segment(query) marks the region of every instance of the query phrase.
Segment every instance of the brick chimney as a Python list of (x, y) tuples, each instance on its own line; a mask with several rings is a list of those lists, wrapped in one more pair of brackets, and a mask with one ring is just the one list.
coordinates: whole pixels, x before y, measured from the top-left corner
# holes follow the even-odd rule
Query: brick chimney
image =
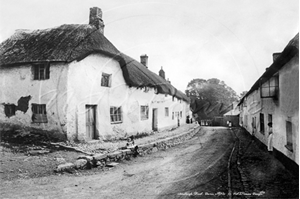
[(275, 62), (275, 60), (282, 54), (280, 53), (273, 53), (273, 62)]
[(90, 7), (90, 11), (89, 24), (97, 28), (100, 32), (100, 33), (104, 34), (104, 26), (105, 26), (103, 21), (102, 18), (102, 12), (100, 8), (96, 7), (92, 7), (91, 9)]
[(145, 53), (145, 55), (141, 55), (140, 58), (141, 62), (140, 60), (141, 64), (143, 64), (147, 69), (148, 67), (148, 57)]

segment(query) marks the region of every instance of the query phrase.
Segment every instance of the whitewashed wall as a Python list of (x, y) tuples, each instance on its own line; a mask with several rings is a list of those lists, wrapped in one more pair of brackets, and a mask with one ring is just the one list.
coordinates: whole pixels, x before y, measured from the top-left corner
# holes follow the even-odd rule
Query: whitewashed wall
[[(0, 70), (0, 81), (1, 79), (0, 89), (1, 93), (0, 98), (0, 123), (18, 124), (17, 125), (33, 127), (48, 130), (54, 130), (62, 133), (66, 133), (66, 118), (63, 111), (66, 105), (67, 93), (66, 94), (67, 86), (67, 74), (68, 66), (65, 64), (50, 64), (50, 79), (44, 80), (33, 80), (33, 77), (31, 65), (3, 67)], [(13, 104), (18, 105), (18, 101), (21, 97), (25, 97), (30, 96), (31, 97), (28, 104), (28, 108), (26, 112), (16, 111), (16, 115), (8, 118), (4, 113), (4, 104)], [(48, 123), (32, 123), (32, 103), (42, 104), (46, 104)]]
[[(133, 134), (152, 131), (152, 108), (158, 108), (158, 129), (177, 127), (177, 120), (172, 120), (172, 111), (182, 111), (182, 117), (180, 121), (181, 124), (185, 123), (186, 104), (177, 100), (173, 102), (170, 96), (166, 97), (162, 94), (156, 95), (154, 89), (150, 89), (148, 92), (144, 92), (144, 89), (130, 88), (126, 85), (119, 63), (115, 60), (100, 54), (91, 55), (80, 61), (71, 63), (68, 75), (68, 109), (67, 113), (68, 127), (68, 135), (69, 139), (87, 140), (86, 131), (86, 126), (85, 105), (97, 105), (97, 112), (96, 116), (97, 120), (96, 128), (99, 139), (108, 139), (122, 137)], [(110, 117), (110, 106), (122, 106), (123, 118), (123, 122), (118, 124), (111, 124)], [(112, 75), (111, 87), (101, 87), (101, 80), (102, 72)], [(141, 120), (140, 111), (140, 106), (149, 105), (149, 118), (146, 120)], [(165, 117), (165, 107), (169, 107), (169, 117)]]
[[(279, 72), (279, 87), (280, 91), (279, 102), (279, 107), (277, 111), (278, 112), (276, 120), (274, 122), (277, 128), (276, 130), (276, 134), (274, 134), (274, 145), (276, 149), (277, 149), (287, 156), (293, 160), (299, 165), (299, 58), (298, 53), (294, 58), (283, 67)], [(285, 146), (287, 144), (286, 135), (286, 122), (288, 120), (292, 123), (293, 145), (293, 152), (289, 151)]]
[[(272, 98), (260, 98), (260, 91), (259, 89), (251, 93), (245, 100), (246, 106), (242, 108), (243, 127), (247, 129), (248, 132), (252, 133), (252, 117), (256, 117), (256, 129), (255, 136), (262, 142), (267, 145), (267, 141), (269, 128), (267, 127), (268, 121), (268, 114), (272, 114), (273, 132), (273, 146), (278, 150), (298, 164), (299, 164), (299, 59), (298, 54), (279, 71), (279, 99), (275, 100)], [(285, 146), (287, 144), (286, 127), (286, 121), (290, 121), (292, 123), (293, 145), (293, 152), (289, 151)], [(260, 113), (264, 113), (264, 134), (260, 133)], [(245, 123), (245, 118), (248, 118), (246, 122)]]

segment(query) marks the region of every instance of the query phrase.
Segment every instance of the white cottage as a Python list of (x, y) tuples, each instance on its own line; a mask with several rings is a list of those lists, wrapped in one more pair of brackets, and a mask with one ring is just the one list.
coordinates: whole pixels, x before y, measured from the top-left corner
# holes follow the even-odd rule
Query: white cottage
[(240, 124), (264, 144), (267, 145), (268, 133), (269, 129), (267, 124), (272, 122), (273, 126), (273, 143), (275, 155), (281, 159), (286, 166), (291, 167), (295, 170), (299, 170), (299, 87), (299, 32), (288, 44), (282, 52), (273, 54), (273, 59), (274, 61), (271, 66), (267, 68), (265, 72), (255, 83), (246, 95), (241, 100), (238, 105), (240, 110)]
[(90, 9), (90, 22), (86, 25), (79, 24), (65, 25), (49, 29), (28, 31), (24, 30), (16, 31), (16, 33), (0, 45), (0, 77), (1, 81), (0, 88), (1, 92), (0, 101), (0, 124), (10, 124), (37, 129), (42, 129), (48, 132), (59, 132), (70, 140), (76, 140), (111, 139), (140, 133), (172, 128), (184, 123), (189, 110), (188, 98), (166, 81), (164, 72), (160, 71), (161, 77), (147, 69), (148, 56), (141, 56), (141, 63), (120, 52), (103, 34), (104, 26), (101, 9), (95, 7)]

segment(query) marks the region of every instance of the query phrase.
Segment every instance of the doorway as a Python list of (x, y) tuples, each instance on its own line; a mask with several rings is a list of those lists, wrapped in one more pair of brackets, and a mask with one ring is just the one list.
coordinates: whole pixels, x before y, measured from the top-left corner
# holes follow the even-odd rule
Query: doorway
[(86, 105), (86, 129), (87, 139), (91, 140), (96, 138), (96, 105)]
[(153, 108), (152, 113), (152, 129), (153, 131), (157, 131), (158, 130), (157, 126), (158, 126), (157, 122), (158, 124), (157, 117), (157, 108)]

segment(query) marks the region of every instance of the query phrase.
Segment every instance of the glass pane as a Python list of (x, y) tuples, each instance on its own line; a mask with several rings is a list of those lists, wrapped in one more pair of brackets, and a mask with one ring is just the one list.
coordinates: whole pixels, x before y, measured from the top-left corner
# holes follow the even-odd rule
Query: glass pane
[(38, 76), (39, 72), (39, 69), (36, 65), (34, 68), (34, 79), (37, 79), (35, 80), (39, 79), (39, 74)]
[(43, 105), (44, 110), (43, 113), (46, 114), (46, 105)]
[(261, 88), (262, 90), (262, 97), (269, 97), (269, 88)]
[(273, 76), (270, 80), (270, 86), (272, 87), (276, 86), (275, 79)]
[(270, 90), (270, 96), (275, 96), (276, 94), (276, 87), (271, 87)]
[(50, 68), (49, 64), (46, 68), (46, 79), (49, 79), (50, 77)]

